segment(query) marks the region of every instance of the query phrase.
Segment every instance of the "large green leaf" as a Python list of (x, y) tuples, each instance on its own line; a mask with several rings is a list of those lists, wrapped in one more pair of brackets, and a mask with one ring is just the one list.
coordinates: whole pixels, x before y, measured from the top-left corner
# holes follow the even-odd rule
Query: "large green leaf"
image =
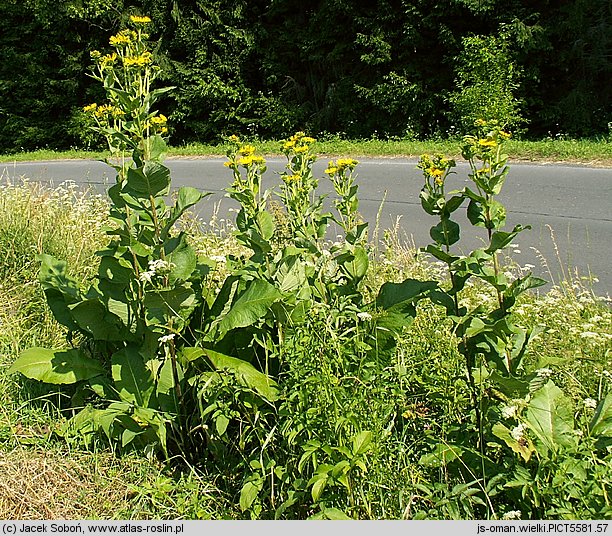
[(146, 321), (148, 325), (167, 325), (171, 318), (181, 318), (184, 322), (188, 320), (189, 316), (196, 306), (197, 302), (196, 295), (188, 283), (168, 290), (146, 292), (144, 302), (146, 317)]
[(463, 456), (465, 449), (458, 445), (439, 443), (432, 452), (424, 455), (419, 459), (419, 463), (428, 467), (442, 467), (454, 460)]
[(492, 234), (491, 239), (490, 245), (485, 251), (492, 253), (508, 246), (517, 235), (524, 230), (530, 229), (532, 227), (528, 226), (516, 225), (511, 232), (500, 231), (496, 231)]
[(43, 288), (47, 302), (56, 320), (73, 331), (79, 330), (79, 327), (75, 320), (69, 307), (82, 299), (81, 291), (76, 280), (66, 275), (66, 262), (57, 259), (47, 254), (37, 255), (37, 259), (41, 261), (41, 265), (39, 275), (39, 280)]
[(571, 402), (553, 382), (549, 380), (544, 386), (535, 393), (528, 405), (526, 416), (531, 429), (540, 441), (547, 447), (553, 450), (557, 450), (559, 446), (573, 446), (576, 441), (574, 430), (573, 408)]
[(168, 240), (165, 245), (166, 253), (166, 260), (173, 265), (169, 278), (170, 285), (173, 285), (177, 280), (186, 281), (191, 276), (196, 267), (197, 259), (195, 251), (188, 242), (186, 233), (181, 232), (178, 236)]
[(253, 324), (267, 313), (273, 303), (281, 298), (281, 293), (272, 285), (266, 281), (257, 279), (251, 282), (244, 292), (237, 299), (227, 313), (220, 320), (217, 324), (218, 336), (221, 337), (230, 330), (237, 328), (249, 326)]
[(29, 378), (52, 384), (73, 384), (82, 380), (87, 380), (105, 373), (104, 369), (99, 362), (86, 356), (79, 349), (61, 350), (56, 350), (37, 347), (33, 347), (23, 351), (9, 369), (9, 373), (19, 372)]
[(388, 310), (399, 305), (406, 305), (410, 304), (424, 296), (428, 292), (437, 288), (437, 283), (434, 281), (421, 281), (414, 279), (407, 279), (400, 283), (387, 282), (382, 285), (376, 300), (377, 307)]
[(459, 241), (460, 237), (460, 226), (455, 222), (449, 219), (443, 219), (435, 226), (431, 227), (430, 232), (430, 236), (436, 243), (448, 246), (452, 245)]
[(259, 229), (261, 238), (265, 241), (267, 241), (271, 239), (274, 233), (275, 229), (274, 219), (271, 213), (267, 211), (261, 211), (256, 214), (256, 220), (258, 228)]
[(132, 338), (130, 332), (123, 324), (120, 318), (109, 311), (103, 303), (96, 299), (88, 299), (70, 307), (73, 315), (80, 328), (88, 332), (96, 340), (119, 341)]
[(612, 437), (612, 392), (609, 392), (604, 400), (601, 401), (598, 405), (592, 420), (590, 424), (591, 434), (597, 436), (603, 436)]
[(173, 225), (188, 208), (196, 204), (205, 197), (211, 194), (204, 194), (195, 188), (188, 186), (184, 186), (179, 188), (175, 205), (172, 209), (169, 217), (162, 231), (162, 238), (165, 239)]
[[(502, 204), (495, 200), (485, 201), (479, 202), (472, 199), (468, 205), (467, 214), (468, 218), (472, 225), (480, 227), (499, 228), (503, 227), (505, 225), (506, 217), (506, 209)], [(488, 224), (487, 222), (489, 218), (490, 222)], [(487, 213), (487, 205), (488, 207), (488, 216)]]
[(346, 251), (335, 257), (334, 259), (353, 280), (358, 281), (362, 279), (366, 275), (369, 263), (369, 260), (367, 252), (362, 246), (356, 246), (350, 251)]
[(304, 263), (300, 260), (298, 256), (290, 256), (282, 259), (275, 271), (275, 278), (280, 290), (283, 292), (295, 294), (302, 299), (306, 299), (310, 297), (310, 289), (307, 278)]
[(263, 480), (260, 478), (255, 478), (247, 481), (243, 486), (241, 490), (239, 503), (241, 511), (243, 512), (249, 509), (257, 497), (263, 486)]
[(162, 137), (158, 134), (148, 137), (147, 142), (149, 144), (150, 160), (156, 161), (160, 163), (164, 160), (167, 153), (168, 148), (166, 143)]
[(278, 397), (278, 391), (275, 382), (267, 375), (259, 371), (248, 362), (207, 349), (203, 349), (204, 354), (206, 355), (214, 367), (218, 370), (226, 369), (234, 373), (237, 379), (244, 385), (254, 390), (261, 396), (270, 401), (275, 401)]
[(152, 161), (147, 161), (142, 168), (132, 168), (128, 169), (126, 187), (129, 193), (135, 194), (138, 197), (147, 197), (167, 194), (171, 182), (170, 175), (170, 170), (165, 166), (158, 162)]
[(363, 431), (353, 437), (352, 442), (352, 451), (353, 455), (362, 455), (366, 453), (369, 448), (372, 441), (372, 431)]
[(98, 272), (100, 277), (107, 279), (124, 287), (133, 279), (135, 278), (133, 267), (128, 262), (123, 259), (104, 255), (100, 261)]
[(154, 389), (154, 380), (151, 371), (147, 368), (141, 355), (136, 347), (129, 346), (113, 354), (111, 359), (112, 367), (112, 376), (120, 397), (123, 401), (133, 403), (141, 407), (147, 407)]

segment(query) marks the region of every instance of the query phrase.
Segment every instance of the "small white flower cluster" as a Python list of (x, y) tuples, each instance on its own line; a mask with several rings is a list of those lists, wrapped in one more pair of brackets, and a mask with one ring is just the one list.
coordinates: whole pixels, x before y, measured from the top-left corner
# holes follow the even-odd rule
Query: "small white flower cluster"
[(372, 316), (370, 313), (366, 312), (358, 312), (357, 315), (358, 319), (363, 322), (372, 320)]
[(547, 379), (551, 377), (553, 373), (553, 371), (549, 368), (540, 368), (535, 371), (536, 375), (541, 378), (543, 379)]
[(167, 275), (170, 271), (175, 265), (167, 261), (159, 259), (149, 261), (148, 266), (148, 270), (140, 273), (139, 279), (142, 282), (150, 283), (154, 277), (159, 276)]
[(587, 398), (583, 400), (583, 401), (585, 408), (591, 409), (595, 409), (597, 406), (597, 401), (591, 398)]
[(512, 510), (507, 512), (502, 516), (502, 520), (516, 520), (521, 519), (522, 514), (520, 510)]
[(521, 423), (515, 427), (511, 430), (511, 436), (517, 441), (519, 441), (525, 437), (525, 431), (527, 430), (527, 426), (525, 424)]
[(158, 342), (161, 344), (165, 344), (170, 342), (174, 339), (175, 335), (176, 334), (167, 334), (169, 335), (165, 335), (158, 338)]
[(507, 419), (516, 417), (517, 413), (517, 409), (518, 409), (516, 405), (512, 405), (510, 406), (505, 406), (501, 409), (501, 413), (503, 417)]

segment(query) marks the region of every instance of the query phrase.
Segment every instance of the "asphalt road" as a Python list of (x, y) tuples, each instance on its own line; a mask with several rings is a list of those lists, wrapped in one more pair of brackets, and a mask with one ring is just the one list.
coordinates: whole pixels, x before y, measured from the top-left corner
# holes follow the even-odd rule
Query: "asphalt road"
[[(508, 209), (507, 229), (519, 223), (533, 228), (520, 234), (508, 252), (520, 266), (533, 265), (532, 271), (550, 281), (557, 282), (567, 274), (594, 278), (593, 289), (598, 295), (611, 295), (612, 288), (612, 170), (577, 166), (514, 163), (499, 199)], [(419, 247), (429, 244), (429, 228), (437, 222), (421, 209), (418, 196), (422, 185), (422, 178), (415, 159), (364, 159), (357, 167), (361, 215), (371, 224), (371, 237), (379, 214), (378, 236), (382, 238), (384, 230), (397, 226), (402, 239)], [(234, 206), (223, 194), (231, 179), (231, 172), (223, 166), (224, 158), (178, 158), (165, 161), (172, 171), (173, 187), (189, 185), (213, 194), (199, 203), (198, 212), (207, 222), (216, 209), (219, 218), (233, 217), (227, 210)], [(14, 181), (23, 177), (56, 185), (70, 179), (80, 185), (90, 185), (102, 192), (106, 185), (114, 183), (114, 171), (103, 162), (66, 160), (28, 163), (0, 164), (0, 177)], [(284, 168), (284, 158), (268, 159), (269, 170), (264, 177), (264, 187), (268, 188), (279, 184), (278, 172)], [(468, 183), (467, 164), (459, 163), (451, 187), (459, 189)], [(484, 232), (462, 238), (457, 247), (466, 250), (483, 244)], [(318, 177), (322, 177), (328, 160), (322, 158), (313, 168)], [(321, 193), (331, 192), (329, 181), (321, 179)], [(463, 227), (466, 219), (456, 218)]]

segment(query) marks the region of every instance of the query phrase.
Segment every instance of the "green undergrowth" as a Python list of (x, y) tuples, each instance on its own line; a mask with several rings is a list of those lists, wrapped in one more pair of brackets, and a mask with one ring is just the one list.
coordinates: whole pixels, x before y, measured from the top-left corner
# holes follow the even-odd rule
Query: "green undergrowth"
[[(0, 486), (0, 518), (195, 519), (245, 518), (256, 509), (240, 511), (241, 476), (204, 461), (196, 467), (176, 459), (166, 463), (143, 452), (114, 453), (104, 441), (86, 446), (76, 439), (67, 442), (58, 435), (74, 411), (74, 389), (47, 385), (6, 372), (21, 352), (33, 346), (64, 346), (66, 334), (53, 319), (38, 281), (38, 254), (45, 253), (67, 260), (72, 276), (84, 282), (94, 274), (94, 253), (106, 243), (101, 227), (107, 219), (108, 204), (103, 199), (71, 187), (50, 190), (34, 184), (25, 183), (0, 187), (0, 385), (0, 483), (13, 479), (20, 486)], [(434, 443), (448, 443), (468, 417), (470, 404), (466, 379), (449, 320), (440, 307), (421, 301), (413, 324), (402, 333), (395, 351), (382, 366), (360, 371), (359, 377), (350, 376), (335, 368), (340, 361), (354, 361), (362, 349), (350, 345), (354, 335), (337, 331), (343, 326), (321, 310), (311, 310), (308, 320), (284, 352), (293, 360), (282, 381), (296, 391), (289, 406), (295, 413), (292, 426), (316, 426), (318, 435), (331, 438), (347, 422), (358, 422), (376, 438), (367, 456), (368, 469), (353, 489), (348, 510), (358, 519), (477, 518), (481, 507), (477, 486), (468, 481), (460, 482), (449, 468), (422, 462)], [(602, 400), (612, 385), (612, 317), (609, 300), (596, 296), (580, 282), (566, 281), (545, 291), (524, 293), (516, 306), (516, 322), (526, 328), (538, 328), (527, 359), (531, 368), (551, 375), (573, 405), (577, 422), (589, 418), (595, 401)], [(399, 282), (411, 277), (421, 280), (445, 278), (441, 266), (416, 253), (394, 230), (386, 230), (371, 251), (373, 259), (364, 282), (365, 292), (374, 298), (383, 282)], [(189, 213), (180, 224), (192, 234), (194, 249), (218, 260), (219, 272), (208, 283), (221, 285), (225, 258), (242, 253), (231, 224), (216, 220), (205, 226)], [(539, 500), (554, 505), (548, 515), (552, 518), (572, 518), (589, 511), (574, 489), (552, 500), (560, 481), (586, 469), (576, 465), (555, 473), (556, 480), (547, 480), (552, 473), (541, 472)], [(462, 295), (462, 305), (474, 307), (497, 299), (484, 285), (468, 284)], [(494, 510), (499, 518), (515, 516), (510, 504), (496, 499), (495, 482), (483, 495), (495, 503)], [(600, 466), (596, 477), (605, 480), (610, 491), (610, 470)], [(521, 267), (507, 267), (520, 277)], [(272, 514), (263, 510), (257, 515), (269, 518)], [(299, 459), (286, 459), (285, 464), (298, 463)], [(58, 492), (44, 496), (50, 486)], [(325, 365), (325, 374), (315, 374)]]

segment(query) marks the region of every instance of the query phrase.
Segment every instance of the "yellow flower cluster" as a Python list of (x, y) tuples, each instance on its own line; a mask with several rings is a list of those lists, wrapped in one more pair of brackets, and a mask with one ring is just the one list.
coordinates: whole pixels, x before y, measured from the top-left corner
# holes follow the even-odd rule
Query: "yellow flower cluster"
[(162, 126), (166, 124), (167, 122), (167, 118), (165, 115), (161, 114), (160, 115), (152, 117), (150, 121), (152, 122), (150, 123), (156, 126)]
[(91, 54), (92, 59), (97, 62), (102, 69), (105, 69), (114, 64), (118, 57), (116, 53), (106, 54), (103, 57), (99, 51), (92, 51)]
[(285, 154), (292, 153), (296, 154), (300, 154), (307, 153), (309, 149), (309, 144), (314, 143), (316, 140), (313, 138), (305, 135), (305, 133), (300, 131), (301, 132), (297, 132), (292, 136), (283, 144), (282, 149)]
[[(472, 135), (468, 135), (464, 136), (464, 143), (462, 149), (462, 154), (465, 159), (469, 160), (476, 158), (483, 161), (491, 159), (494, 155), (499, 154), (502, 146), (512, 135), (508, 132), (503, 130), (503, 127), (498, 120), (477, 119), (474, 124), (476, 128), (476, 132)], [(487, 173), (485, 170), (479, 173)]]
[(255, 164), (256, 165), (265, 165), (265, 159), (260, 156), (251, 154), (249, 155), (243, 156), (237, 160), (237, 163), (245, 168)]
[(121, 47), (129, 45), (135, 42), (138, 38), (137, 33), (131, 30), (122, 30), (117, 34), (110, 37), (109, 42), (111, 46), (117, 47)]
[(115, 106), (108, 104), (98, 105), (95, 103), (86, 106), (82, 109), (86, 113), (92, 113), (96, 118), (101, 119), (112, 117), (115, 118), (119, 118), (125, 116), (125, 112), (119, 108)]
[(290, 175), (286, 174), (282, 176), (282, 180), (286, 183), (288, 184), (295, 183), (299, 183), (303, 177), (299, 174), (294, 174)]
[(153, 60), (151, 52), (145, 51), (141, 55), (137, 56), (130, 56), (123, 58), (124, 66), (129, 67), (135, 66), (139, 67), (143, 67), (152, 63)]
[(453, 160), (445, 158), (443, 155), (439, 154), (432, 156), (425, 154), (421, 155), (421, 156), (417, 167), (422, 170), (427, 178), (432, 178), (437, 185), (443, 185), (445, 176), (450, 168), (454, 167), (455, 163)]
[(152, 117), (149, 122), (151, 126), (155, 129), (156, 132), (160, 134), (164, 134), (168, 132), (167, 123), (167, 117), (161, 113), (160, 115)]
[(256, 149), (253, 145), (247, 144), (241, 144), (239, 137), (235, 135), (231, 135), (227, 140), (235, 147), (227, 153), (229, 160), (224, 163), (225, 166), (237, 171), (238, 166), (241, 166), (245, 168), (255, 165), (262, 167), (265, 165), (266, 161), (263, 157), (255, 154)]
[(497, 146), (498, 145), (497, 141), (490, 137), (486, 137), (488, 138), (482, 138), (478, 140), (478, 145), (484, 148), (493, 148)]
[(434, 179), (435, 181), (439, 183), (443, 180), (442, 178), (445, 172), (445, 169), (439, 168), (432, 166), (426, 170)]
[(147, 16), (137, 16), (133, 15), (131, 16), (130, 17), (130, 21), (135, 24), (146, 24), (151, 23), (151, 19)]
[(339, 159), (335, 162), (333, 161), (329, 161), (327, 169), (325, 171), (326, 174), (332, 176), (338, 173), (341, 174), (348, 168), (352, 172), (359, 162), (356, 160), (348, 158), (350, 159)]
[(242, 156), (247, 157), (252, 155), (255, 153), (256, 149), (253, 145), (245, 145), (241, 147), (238, 151)]

